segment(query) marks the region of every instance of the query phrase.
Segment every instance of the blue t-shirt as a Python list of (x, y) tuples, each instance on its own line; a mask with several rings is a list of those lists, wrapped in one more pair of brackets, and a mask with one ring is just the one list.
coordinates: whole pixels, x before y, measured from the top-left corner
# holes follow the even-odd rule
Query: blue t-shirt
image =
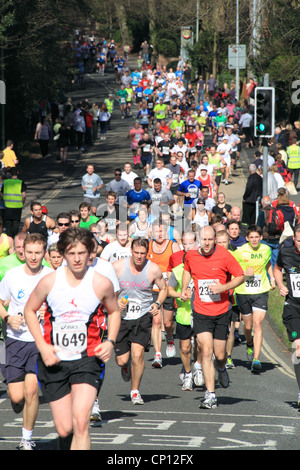
[(140, 79), (141, 79), (141, 74), (140, 74), (137, 72), (132, 72), (130, 76), (132, 79), (131, 85), (135, 85), (134, 86), (138, 84)]
[(179, 193), (180, 192), (189, 193), (191, 197), (185, 197), (184, 204), (187, 205), (191, 205), (193, 201), (197, 198), (198, 198), (200, 188), (202, 187), (202, 183), (198, 180), (194, 180), (193, 182), (188, 181), (190, 180), (186, 180), (180, 184), (178, 188)]
[(142, 109), (138, 112), (137, 117), (137, 119), (140, 119), (140, 123), (145, 125), (148, 124), (149, 124), (149, 118), (151, 115), (149, 110), (147, 109)]
[(154, 91), (150, 88), (146, 88), (144, 91), (144, 94), (147, 100), (147, 97), (151, 95), (153, 92)]
[(130, 211), (129, 217), (132, 218), (136, 218), (138, 209), (140, 204), (144, 201), (150, 201), (151, 199), (149, 192), (143, 189), (142, 190), (138, 192), (133, 189), (124, 194), (126, 198), (127, 196), (127, 202), (131, 207), (134, 203), (135, 204), (135, 208), (131, 208)]
[(143, 88), (140, 84), (139, 86), (136, 86), (135, 91), (136, 97), (140, 99), (142, 99), (143, 95)]

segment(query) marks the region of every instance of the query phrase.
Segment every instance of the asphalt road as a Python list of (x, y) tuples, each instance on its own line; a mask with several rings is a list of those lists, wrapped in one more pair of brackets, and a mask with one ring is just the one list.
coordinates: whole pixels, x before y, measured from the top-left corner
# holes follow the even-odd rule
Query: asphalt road
[[(230, 386), (224, 390), (216, 381), (216, 393), (218, 400), (218, 408), (212, 411), (199, 409), (200, 400), (204, 395), (204, 389), (197, 387), (191, 392), (182, 392), (179, 377), (181, 367), (178, 340), (175, 341), (177, 353), (173, 359), (165, 359), (162, 370), (152, 369), (153, 347), (145, 356), (146, 366), (140, 390), (145, 402), (144, 406), (132, 406), (129, 396), (130, 384), (123, 382), (119, 369), (112, 358), (106, 368), (106, 375), (100, 395), (100, 405), (103, 422), (101, 426), (91, 426), (92, 450), (107, 451), (101, 455), (105, 463), (130, 464), (137, 467), (145, 463), (154, 465), (167, 464), (195, 464), (201, 462), (200, 450), (300, 450), (299, 437), (300, 417), (296, 402), (298, 392), (290, 353), (278, 339), (266, 320), (264, 327), (264, 340), (261, 358), (263, 369), (259, 375), (253, 375), (246, 360), (245, 343), (234, 346), (232, 357), (236, 367), (229, 371)], [(47, 206), (50, 216), (55, 217), (59, 211), (77, 208), (82, 199), (81, 180), (87, 162), (92, 160), (105, 183), (111, 179), (113, 169), (131, 159), (129, 143), (126, 138), (129, 126), (129, 119), (120, 121), (116, 105), (112, 128), (106, 141), (97, 141), (93, 147), (82, 154), (71, 149), (68, 167), (61, 170), (61, 163), (56, 162), (55, 155), (42, 162), (37, 161), (34, 176), (28, 181), (28, 194), (30, 199), (39, 198)], [(21, 439), (22, 416), (14, 414), (7, 396), (5, 383), (0, 382), (0, 450), (14, 450)], [(41, 397), (39, 413), (34, 432), (37, 451), (57, 449), (57, 438), (48, 404)], [(92, 76), (89, 80), (90, 85), (84, 92), (84, 97), (88, 96), (91, 102), (95, 99), (100, 102), (110, 91), (118, 89), (110, 74), (106, 77)], [(166, 347), (163, 342), (163, 354)]]

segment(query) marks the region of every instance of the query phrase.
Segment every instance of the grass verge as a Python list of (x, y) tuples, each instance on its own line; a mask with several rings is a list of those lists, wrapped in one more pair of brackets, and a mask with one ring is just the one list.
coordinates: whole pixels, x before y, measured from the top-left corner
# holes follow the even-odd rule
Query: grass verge
[(284, 324), (283, 326), (282, 316), (285, 298), (280, 295), (278, 287), (276, 287), (275, 290), (269, 292), (268, 311), (268, 316), (271, 324), (277, 334), (281, 339), (287, 348), (291, 350), (291, 343), (288, 338)]

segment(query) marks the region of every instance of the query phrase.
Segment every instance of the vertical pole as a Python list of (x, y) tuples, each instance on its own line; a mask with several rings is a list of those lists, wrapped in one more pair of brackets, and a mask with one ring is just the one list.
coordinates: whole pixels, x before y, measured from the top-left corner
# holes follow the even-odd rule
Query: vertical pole
[(196, 26), (196, 42), (198, 42), (199, 38), (199, 0), (197, 0), (197, 11)]
[(236, 99), (238, 102), (239, 98), (239, 86), (240, 88), (239, 79), (239, 0), (236, 0), (236, 37), (237, 57), (236, 76)]
[[(5, 103), (2, 103), (1, 106), (1, 149), (2, 151), (5, 147)], [(1, 65), (0, 63), (1, 71), (1, 79), (4, 83), (4, 51), (2, 46), (1, 48)]]
[[(196, 0), (196, 43), (198, 43), (199, 37), (199, 0)], [(195, 79), (199, 78), (198, 77), (198, 67), (196, 67), (195, 72)]]
[[(268, 139), (264, 138), (263, 139), (262, 143), (263, 147), (263, 196), (267, 196), (268, 194), (268, 143)], [(267, 87), (269, 86), (269, 74), (265, 74), (264, 77), (264, 86)]]

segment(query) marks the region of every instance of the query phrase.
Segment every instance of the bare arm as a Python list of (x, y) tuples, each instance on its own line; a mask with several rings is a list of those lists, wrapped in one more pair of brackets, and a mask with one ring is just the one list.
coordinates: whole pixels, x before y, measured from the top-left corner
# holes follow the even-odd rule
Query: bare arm
[[(113, 286), (110, 280), (99, 274), (95, 272), (94, 281), (94, 287), (96, 295), (102, 300), (104, 306), (107, 311), (108, 315), (108, 339), (109, 339), (115, 342), (118, 334), (121, 322), (121, 316), (120, 311), (118, 306), (117, 297), (114, 292)], [(111, 357), (113, 350), (113, 343), (109, 341), (104, 341), (106, 342), (102, 343), (95, 348), (95, 352), (96, 356), (104, 362), (107, 362)], [(103, 290), (105, 294), (103, 298)]]
[(279, 290), (281, 296), (285, 297), (288, 293), (289, 292), (287, 287), (284, 285), (283, 281), (283, 277), (282, 268), (277, 265), (277, 262), (274, 268), (274, 274), (275, 280), (278, 286)]
[(184, 301), (188, 300), (190, 297), (190, 291), (188, 288), (191, 278), (191, 273), (188, 271), (184, 270), (182, 278), (182, 282), (181, 299)]
[[(151, 274), (153, 274), (153, 283), (156, 284), (159, 289), (159, 294), (157, 299), (157, 303), (158, 302), (162, 305), (165, 300), (167, 296), (167, 285), (163, 277), (161, 269), (157, 266), (153, 264), (152, 263), (151, 270)], [(156, 303), (153, 303), (151, 307), (150, 313), (154, 316), (158, 313), (160, 309)]]
[(54, 365), (60, 361), (60, 360), (56, 354), (56, 349), (53, 345), (49, 345), (44, 339), (36, 313), (42, 304), (46, 299), (48, 294), (54, 285), (55, 273), (51, 273), (43, 278), (37, 285), (31, 294), (24, 308), (24, 314), (25, 320), (30, 331), (41, 354), (44, 364), (48, 367)]
[(245, 282), (245, 276), (243, 275), (235, 278), (224, 284), (217, 282), (209, 286), (209, 290), (214, 294), (220, 293), (233, 289), (237, 287), (241, 284)]

